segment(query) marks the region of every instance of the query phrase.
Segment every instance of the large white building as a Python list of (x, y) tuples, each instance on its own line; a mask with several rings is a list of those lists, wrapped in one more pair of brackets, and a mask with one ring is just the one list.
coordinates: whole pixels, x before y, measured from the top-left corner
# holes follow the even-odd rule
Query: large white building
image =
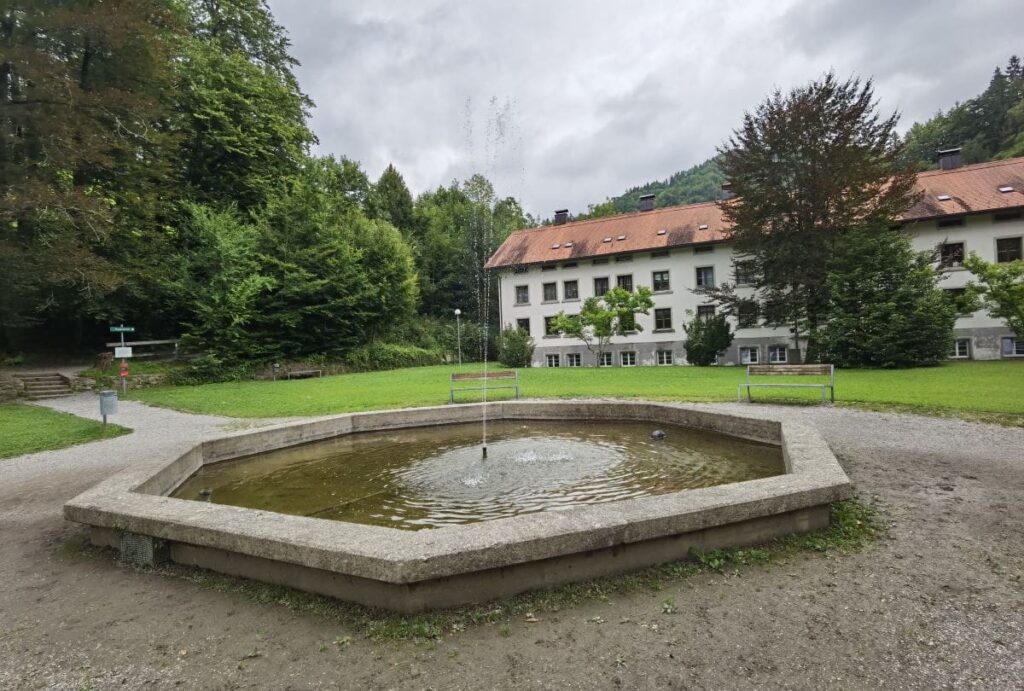
[[(739, 273), (727, 239), (727, 229), (717, 203), (713, 202), (650, 210), (579, 222), (566, 222), (566, 212), (557, 212), (555, 225), (513, 232), (485, 265), (499, 276), (501, 324), (526, 328), (536, 341), (533, 366), (618, 366), (686, 364), (682, 324), (688, 320), (687, 312), (712, 315), (714, 308), (692, 291), (701, 286), (737, 281), (742, 292), (742, 266)], [(1021, 259), (1024, 252), (1024, 158), (958, 167), (954, 157), (942, 162), (948, 167), (918, 175), (921, 200), (900, 218), (916, 249), (929, 250), (941, 244), (946, 277), (940, 285), (947, 290), (962, 290), (972, 276), (958, 265), (971, 250), (987, 261), (1005, 262)], [(642, 331), (614, 339), (603, 363), (595, 362), (596, 357), (577, 339), (549, 332), (547, 322), (559, 312), (577, 313), (584, 298), (601, 295), (614, 284), (631, 289), (645, 285), (653, 290), (654, 306), (649, 315), (637, 315)], [(742, 320), (732, 319), (736, 339), (722, 359), (723, 363), (791, 362), (798, 358), (787, 326), (767, 326), (758, 314), (746, 314)], [(1016, 340), (1006, 324), (981, 312), (960, 316), (955, 327), (956, 342), (951, 357), (966, 359), (1024, 358), (1024, 341)], [(652, 206), (654, 199), (643, 199), (641, 209)]]

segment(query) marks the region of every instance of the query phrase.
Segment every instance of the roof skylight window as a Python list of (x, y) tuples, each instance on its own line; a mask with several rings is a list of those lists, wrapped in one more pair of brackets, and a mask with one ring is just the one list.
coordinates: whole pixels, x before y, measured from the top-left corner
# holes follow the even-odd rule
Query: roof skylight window
[(619, 241), (622, 241), (626, 239), (626, 235), (621, 235), (617, 237)]
[(610, 237), (606, 237), (602, 239), (604, 243), (608, 243), (612, 242), (612, 238)]
[(1015, 190), (1012, 186), (1007, 185), (1005, 186), (1000, 186), (998, 189), (999, 192), (1004, 193), (1009, 193)]
[(560, 248), (560, 244), (556, 243), (557, 244), (553, 244), (552, 247), (553, 250), (558, 249)]
[(564, 243), (564, 247), (569, 248), (570, 248), (574, 245), (573, 241), (569, 241)]
[(657, 235), (662, 236), (667, 234), (667, 230), (665, 229), (661, 229), (657, 231)]
[(700, 224), (698, 227), (699, 230), (707, 230), (709, 226), (707, 225), (709, 224)]
[(937, 196), (938, 201), (949, 201), (951, 198), (951, 196), (947, 194), (942, 194)]

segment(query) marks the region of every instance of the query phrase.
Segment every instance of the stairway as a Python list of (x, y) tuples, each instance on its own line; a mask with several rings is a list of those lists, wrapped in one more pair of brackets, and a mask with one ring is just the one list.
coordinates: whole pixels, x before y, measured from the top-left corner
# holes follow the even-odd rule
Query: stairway
[(70, 395), (73, 391), (67, 379), (56, 373), (35, 373), (31, 374), (22, 374), (14, 375), (24, 383), (27, 396), (30, 400), (38, 400), (54, 398)]

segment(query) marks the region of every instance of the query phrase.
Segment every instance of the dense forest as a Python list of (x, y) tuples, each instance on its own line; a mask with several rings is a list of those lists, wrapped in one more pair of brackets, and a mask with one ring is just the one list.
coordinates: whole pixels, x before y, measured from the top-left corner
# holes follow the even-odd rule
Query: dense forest
[(393, 166), (373, 182), (354, 160), (310, 155), (316, 139), (307, 122), (313, 104), (298, 85), (285, 31), (275, 22), (264, 0), (112, 0), (100, 3), (71, 0), (13, 0), (0, 11), (0, 184), (4, 200), (0, 215), (0, 355), (50, 348), (94, 354), (108, 338), (108, 324), (132, 324), (141, 338), (182, 338), (184, 346), (221, 362), (265, 362), (279, 358), (379, 356), (364, 349), (378, 342), (387, 356), (435, 359), (449, 349), (455, 307), (473, 321), (494, 312), (495, 298), (485, 301), (483, 262), (509, 232), (527, 222), (517, 201), (500, 197), (480, 175), (413, 197)]
[[(996, 68), (986, 89), (976, 97), (937, 114), (925, 122), (912, 124), (904, 138), (904, 162), (914, 164), (920, 171), (936, 168), (936, 150), (961, 147), (965, 163), (975, 163), (1024, 155), (1024, 66), (1018, 56), (1012, 56), (1004, 68)], [(599, 204), (591, 205), (588, 212), (575, 218), (587, 218), (636, 211), (639, 195), (654, 194), (656, 207), (661, 207), (714, 200), (718, 198), (724, 178), (715, 157), (689, 169), (675, 173), (666, 180), (650, 182), (628, 190)]]

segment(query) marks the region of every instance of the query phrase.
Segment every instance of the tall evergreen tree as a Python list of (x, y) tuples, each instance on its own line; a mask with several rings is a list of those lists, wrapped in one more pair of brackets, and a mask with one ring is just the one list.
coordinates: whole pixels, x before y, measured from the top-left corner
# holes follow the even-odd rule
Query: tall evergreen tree
[(371, 218), (376, 218), (386, 221), (398, 229), (408, 239), (415, 238), (415, 220), (412, 196), (402, 176), (394, 166), (389, 164), (371, 190), (367, 201), (368, 211)]

